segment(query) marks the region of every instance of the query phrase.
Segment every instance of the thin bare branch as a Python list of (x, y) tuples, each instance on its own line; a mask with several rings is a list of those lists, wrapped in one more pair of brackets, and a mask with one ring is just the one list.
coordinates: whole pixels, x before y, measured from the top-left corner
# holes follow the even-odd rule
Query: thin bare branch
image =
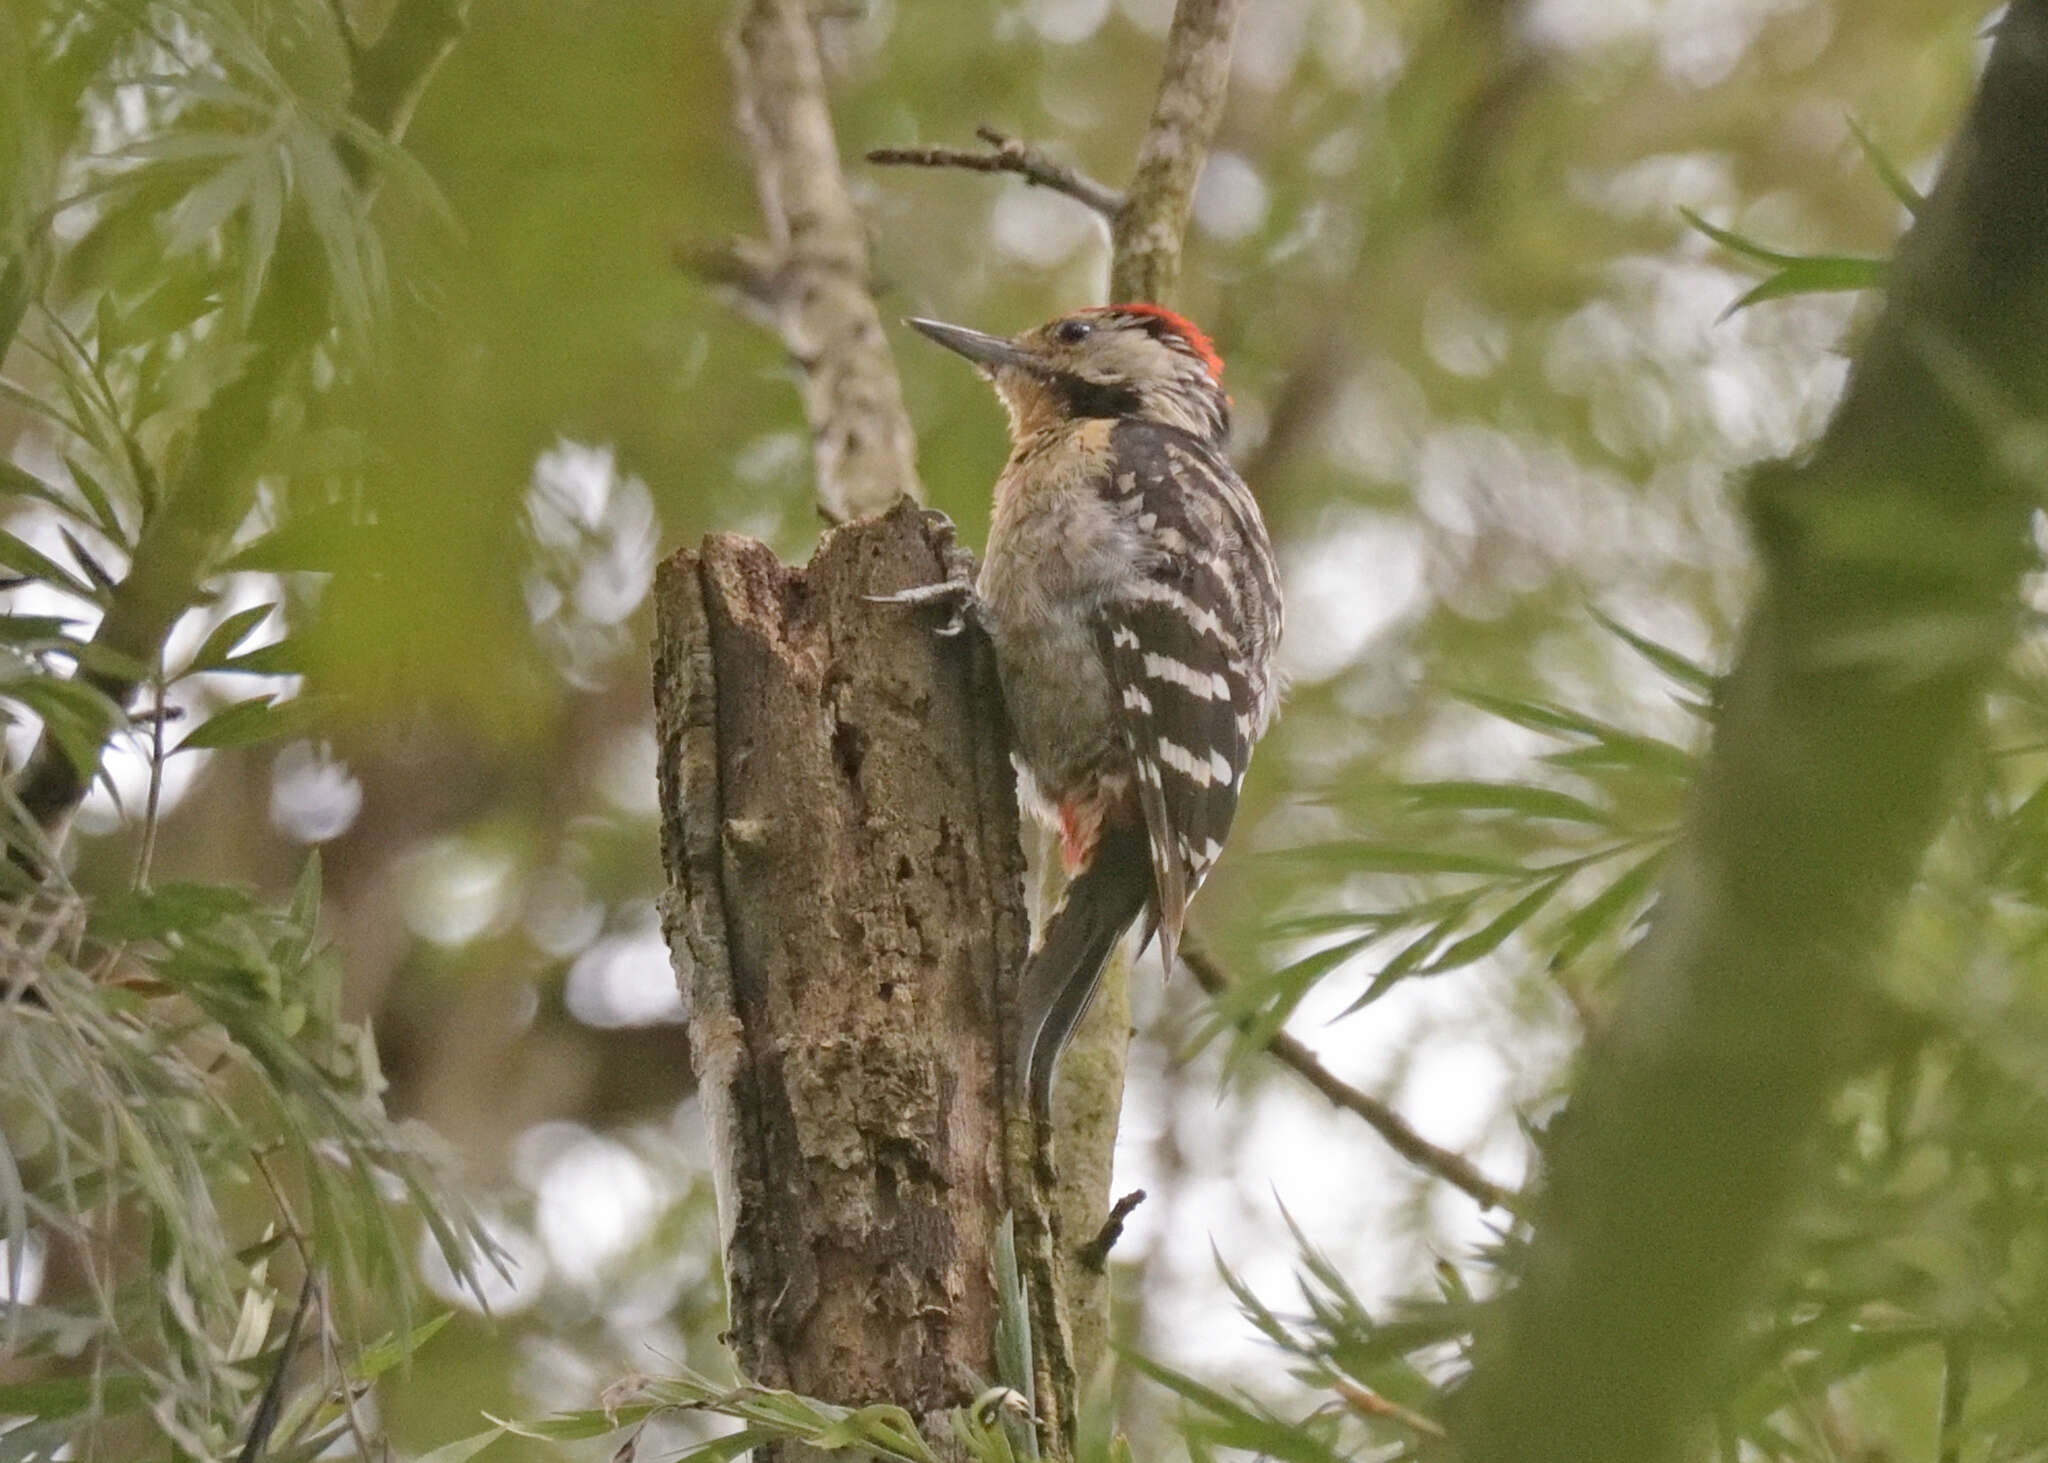
[(1145, 1189), (1135, 1189), (1119, 1198), (1096, 1235), (1077, 1252), (1077, 1260), (1083, 1267), (1098, 1273), (1105, 1270), (1109, 1253), (1120, 1239), (1129, 1216), (1148, 1197)]
[[(1336, 1106), (1361, 1118), (1393, 1149), (1410, 1162), (1460, 1189), (1485, 1207), (1516, 1211), (1519, 1198), (1513, 1190), (1486, 1177), (1464, 1157), (1430, 1143), (1386, 1104), (1348, 1084), (1331, 1072), (1307, 1046), (1283, 1030), (1273, 1035), (1266, 1050)], [(1185, 944), (1180, 951), (1180, 961), (1206, 993), (1216, 998), (1228, 991), (1233, 983), (1205, 950)]]
[(725, 292), (732, 307), (765, 328), (776, 328), (787, 284), (779, 257), (759, 240), (733, 239), (719, 244), (678, 244), (674, 260), (683, 271)]
[(821, 512), (832, 521), (877, 516), (903, 497), (921, 498), (914, 465), (914, 440), (897, 376), (870, 289), (867, 241), (843, 178), (810, 14), (803, 0), (747, 0), (730, 48), (738, 123), (750, 149), (769, 247), (779, 264), (776, 327), (800, 372), (805, 408), (812, 432), (817, 493)]
[(1114, 222), (1110, 294), (1114, 300), (1166, 301), (1177, 283), (1183, 239), (1192, 208), (1194, 190), (1210, 143), (1223, 113), (1234, 33), (1244, 0), (1179, 0), (1168, 36), (1159, 91), (1123, 205)]
[(881, 165), (951, 168), (990, 173), (1011, 173), (1023, 177), (1029, 185), (1045, 187), (1081, 203), (1112, 222), (1125, 202), (1120, 192), (1061, 162), (1032, 145), (1006, 135), (990, 127), (982, 126), (975, 133), (991, 149), (985, 152), (939, 147), (900, 147), (871, 149), (866, 155), (867, 161)]

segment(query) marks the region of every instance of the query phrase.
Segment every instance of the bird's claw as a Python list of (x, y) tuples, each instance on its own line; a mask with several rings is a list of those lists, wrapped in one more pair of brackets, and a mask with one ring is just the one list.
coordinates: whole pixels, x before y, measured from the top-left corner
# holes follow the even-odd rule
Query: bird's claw
[(938, 635), (949, 638), (961, 634), (971, 617), (979, 623), (981, 604), (971, 583), (958, 579), (949, 579), (941, 582), (911, 587), (894, 593), (862, 596), (867, 602), (918, 607), (940, 607), (947, 611), (947, 617), (935, 630)]

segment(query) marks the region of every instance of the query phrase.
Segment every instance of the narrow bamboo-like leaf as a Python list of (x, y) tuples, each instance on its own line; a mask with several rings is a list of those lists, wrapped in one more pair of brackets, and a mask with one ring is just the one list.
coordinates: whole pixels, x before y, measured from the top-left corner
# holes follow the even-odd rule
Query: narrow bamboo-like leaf
[(1802, 294), (1849, 291), (1882, 288), (1886, 283), (1888, 262), (1884, 259), (1856, 256), (1813, 256), (1783, 268), (1742, 295), (1724, 310), (1721, 318), (1725, 319), (1750, 306), (1769, 300)]
[(1334, 840), (1276, 856), (1305, 860), (1351, 872), (1419, 875), (1458, 874), (1498, 878), (1521, 876), (1525, 871), (1517, 863), (1492, 857), (1439, 849), (1401, 847), (1370, 840)]
[[(1014, 1214), (1006, 1208), (997, 1225), (994, 1241), (994, 1278), (997, 1289), (998, 1311), (994, 1336), (997, 1381), (1025, 1396), (1032, 1412), (1036, 1412), (1032, 1335), (1029, 1305), (1016, 1255)], [(1038, 1457), (1035, 1430), (1027, 1426), (1019, 1429), (1025, 1436), (1031, 1458)]]
[(83, 519), (79, 504), (68, 497), (55, 486), (28, 472), (4, 457), (0, 457), (0, 491), (19, 495), (33, 499), (74, 520)]
[(1232, 1049), (1229, 1070), (1233, 1076), (1247, 1057), (1264, 1051), (1316, 984), (1358, 954), (1379, 936), (1370, 933), (1337, 943), (1294, 962), (1260, 980), (1244, 982), (1216, 1002), (1214, 1021), (1201, 1033), (1201, 1044), (1226, 1026), (1237, 1025), (1241, 1034)]
[(1553, 969), (1565, 968), (1580, 958), (1592, 943), (1613, 928), (1628, 913), (1636, 907), (1649, 887), (1661, 859), (1661, 851), (1643, 859), (1628, 869), (1563, 922), (1560, 939), (1549, 960)]
[(1602, 738), (1615, 734), (1617, 729), (1608, 724), (1552, 703), (1531, 699), (1510, 697), (1468, 688), (1455, 690), (1453, 694), (1468, 704), (1515, 724), (1534, 730), (1588, 738)]
[(1402, 980), (1419, 971), (1442, 946), (1453, 937), (1465, 914), (1463, 909), (1442, 918), (1403, 948), (1375, 975), (1365, 990), (1333, 1019), (1343, 1020), (1377, 1001)]
[(66, 568), (13, 533), (0, 528), (0, 566), (52, 585), (91, 603), (104, 605), (105, 593), (75, 572)]
[(92, 438), (81, 423), (64, 413), (60, 408), (5, 379), (0, 379), (0, 400), (10, 401), (23, 408), (56, 424), (81, 441), (91, 442)]
[(213, 628), (193, 655), (187, 673), (223, 668), (245, 639), (277, 608), (273, 603), (249, 607), (228, 616)]
[(1627, 627), (1595, 607), (1590, 612), (1598, 624), (1621, 640), (1645, 660), (1671, 679), (1711, 700), (1719, 693), (1720, 677), (1703, 665)]
[(136, 1373), (110, 1372), (96, 1378), (89, 1375), (0, 1384), (0, 1416), (22, 1416), (50, 1419), (73, 1416), (90, 1408), (98, 1407), (110, 1415), (137, 1405), (150, 1392), (148, 1379)]
[(96, 527), (116, 542), (126, 546), (127, 541), (121, 521), (113, 505), (113, 498), (99, 478), (82, 464), (75, 454), (65, 454), (63, 460), (79, 493), (88, 505)]
[(63, 647), (72, 644), (65, 633), (79, 621), (67, 617), (0, 613), (0, 642), (26, 652), (31, 652)]
[(287, 636), (251, 650), (230, 656), (210, 668), (217, 673), (269, 675), (301, 674), (305, 667), (301, 658), (303, 647), (299, 640)]
[(1661, 739), (1633, 734), (1618, 733), (1594, 744), (1542, 755), (1541, 760), (1551, 765), (1577, 771), (1588, 771), (1601, 768), (1634, 769), (1688, 781), (1697, 770), (1698, 762), (1694, 754)]
[(409, 1357), (441, 1331), (454, 1318), (454, 1311), (443, 1311), (422, 1321), (407, 1331), (391, 1333), (361, 1351), (355, 1358), (351, 1367), (352, 1375), (361, 1380), (372, 1380)]
[(285, 728), (284, 705), (265, 695), (234, 702), (213, 715), (181, 739), (174, 751), (226, 748), (256, 743), (282, 734)]
[(1471, 964), (1492, 953), (1550, 901), (1565, 882), (1566, 876), (1559, 875), (1541, 882), (1478, 930), (1450, 944), (1438, 955), (1416, 971), (1417, 975), (1437, 975)]
[(1774, 249), (1710, 223), (1692, 209), (1682, 206), (1677, 210), (1685, 221), (1698, 232), (1740, 256), (1765, 264), (1785, 266), (1800, 262), (1804, 256)]
[(1610, 814), (1583, 799), (1559, 790), (1535, 785), (1462, 780), (1407, 784), (1400, 791), (1417, 809), (1484, 812), (1491, 811), (1518, 813), (1530, 817), (1610, 827), (1612, 820)]
[(251, 317), (262, 285), (271, 265), (280, 231), (288, 187), (281, 153), (274, 150), (266, 158), (251, 186), (248, 198), (248, 227), (242, 250), (242, 267), (238, 308), (244, 323)]
[(576, 1441), (604, 1436), (640, 1421), (664, 1404), (650, 1402), (628, 1404), (612, 1409), (588, 1409), (552, 1414), (544, 1418), (528, 1420), (508, 1419), (483, 1414), (504, 1433), (540, 1441)]
[(167, 271), (170, 276), (116, 319), (113, 339), (107, 343), (116, 348), (130, 344), (158, 342), (187, 329), (220, 307), (221, 301), (211, 278), (197, 270)]
[(1925, 205), (1925, 198), (1879, 148), (1854, 117), (1845, 118), (1848, 129), (1864, 156), (1889, 192), (1912, 214), (1917, 216)]
[(82, 567), (93, 584), (98, 595), (110, 597), (116, 586), (114, 578), (98, 561), (68, 526), (59, 525), (59, 532), (74, 560)]
[(97, 769), (102, 748), (113, 732), (127, 725), (124, 713), (101, 693), (82, 682), (41, 674), (0, 685), (0, 695), (15, 700), (36, 713), (76, 771), (89, 777)]
[(774, 1435), (762, 1429), (747, 1427), (696, 1446), (676, 1455), (675, 1463), (726, 1463), (767, 1443), (775, 1441)]
[(505, 1435), (505, 1428), (494, 1427), (483, 1432), (445, 1444), (417, 1458), (414, 1463), (466, 1463)]

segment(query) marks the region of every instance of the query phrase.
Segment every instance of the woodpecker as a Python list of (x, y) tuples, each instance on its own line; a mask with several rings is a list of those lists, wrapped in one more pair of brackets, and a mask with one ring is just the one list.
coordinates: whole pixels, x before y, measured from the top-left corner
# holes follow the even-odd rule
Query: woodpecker
[[(1230, 412), (1220, 358), (1208, 338), (1187, 320), (1149, 303), (1082, 309), (1009, 339), (922, 318), (905, 323), (979, 366), (1008, 410), (1012, 452), (995, 486), (991, 530), (971, 604), (994, 644), (1022, 794), (1032, 812), (1056, 831), (1069, 885), (1040, 932), (1021, 978), (1012, 1073), (1040, 1117), (1047, 1115), (1055, 1063), (1090, 1001), (1109, 955), (1141, 913), (1170, 973), (1190, 900), (1222, 851), (1253, 746), (1274, 717), (1279, 690), (1272, 662), (1283, 612), (1270, 541), (1255, 500), (1223, 453)], [(965, 598), (965, 585), (935, 585), (891, 598), (926, 603)]]

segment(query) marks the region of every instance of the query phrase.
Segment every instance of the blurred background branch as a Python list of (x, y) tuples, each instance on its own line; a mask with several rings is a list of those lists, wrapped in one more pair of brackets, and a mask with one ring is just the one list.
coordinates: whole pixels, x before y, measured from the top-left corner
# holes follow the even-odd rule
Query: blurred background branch
[(810, 8), (801, 0), (747, 0), (730, 47), (736, 114), (751, 155), (772, 268), (750, 270), (750, 280), (774, 282), (765, 295), (790, 358), (800, 374), (810, 430), (820, 512), (832, 523), (878, 515), (902, 497), (922, 500), (915, 467), (915, 441), (870, 288), (867, 240), (842, 176)]
[[(1266, 1040), (1264, 1049), (1336, 1106), (1362, 1118), (1399, 1156), (1464, 1191), (1487, 1209), (1516, 1210), (1519, 1200), (1513, 1191), (1487, 1178), (1465, 1158), (1429, 1142), (1388, 1105), (1335, 1077), (1306, 1044), (1282, 1030)], [(1213, 998), (1221, 998), (1231, 989), (1231, 979), (1203, 948), (1197, 944), (1181, 947), (1180, 960), (1203, 990)]]
[[(145, 520), (126, 575), (110, 593), (107, 609), (91, 639), (92, 659), (80, 665), (80, 680), (124, 709), (164, 650), (170, 631), (199, 596), (227, 539), (243, 522), (254, 502), (257, 455), (270, 434), (272, 403), (282, 381), (333, 325), (321, 247), (302, 224), (282, 224), (245, 332), (250, 354), (234, 378), (221, 384), (198, 421), (193, 447)], [(426, 85), (462, 30), (464, 7), (460, 0), (401, 0), (377, 42), (362, 53), (349, 101), (354, 116), (379, 137), (395, 143)], [(16, 790), (26, 810), (57, 842), (96, 770), (79, 764), (51, 735), (42, 737)], [(368, 183), (373, 165), (351, 141), (342, 150), (359, 185)]]
[(1466, 1457), (1491, 1463), (1638, 1462), (1680, 1456), (1710, 1403), (1776, 1251), (1825, 1111), (1874, 1037), (1869, 991), (1935, 833), (1948, 818), (1989, 687), (2013, 640), (2039, 458), (2013, 453), (2048, 410), (2048, 2), (2019, 0), (2001, 18), (1975, 104), (1924, 209), (1899, 245), (1885, 305), (1863, 343), (1831, 423), (1812, 453), (1753, 473), (1749, 503), (1766, 573), (1718, 705), (1712, 749), (1611, 1022), (1591, 1044), (1568, 1106), (1552, 1125), (1534, 1234), (1498, 1323), (1483, 1330), (1462, 1433)]
[(1048, 156), (1044, 151), (984, 125), (976, 128), (976, 136), (988, 145), (986, 153), (939, 147), (894, 147), (869, 149), (865, 160), (878, 165), (911, 166), (1015, 174), (1034, 186), (1041, 186), (1076, 200), (1107, 219), (1114, 219), (1124, 202), (1121, 193)]
[(1169, 29), (1157, 95), (1131, 177), (1113, 222), (1109, 294), (1111, 301), (1172, 301), (1179, 275), (1183, 241), (1192, 212), (1195, 187), (1214, 134), (1224, 114), (1233, 40), (1244, 0), (1179, 0)]

